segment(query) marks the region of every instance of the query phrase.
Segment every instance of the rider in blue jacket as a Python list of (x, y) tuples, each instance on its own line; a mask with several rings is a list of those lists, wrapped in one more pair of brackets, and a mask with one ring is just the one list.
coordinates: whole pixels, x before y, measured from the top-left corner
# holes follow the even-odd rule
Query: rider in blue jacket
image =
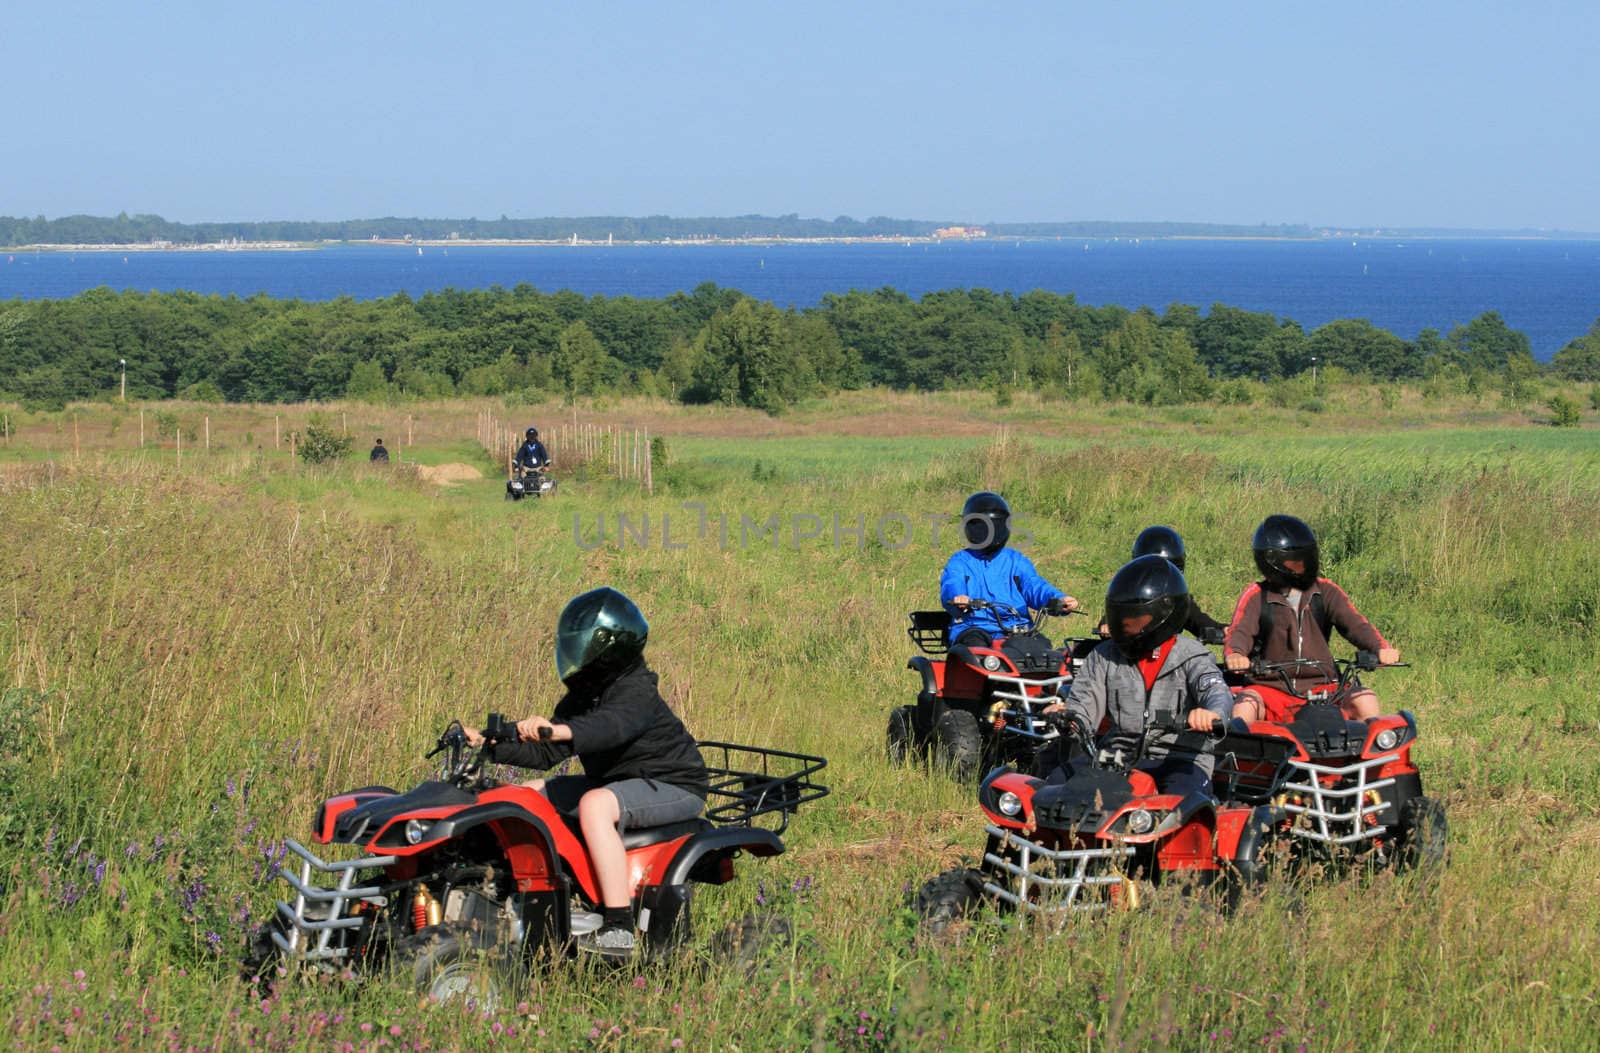
[[(940, 580), (941, 602), (952, 618), (948, 637), (952, 644), (987, 646), (1007, 629), (1025, 623), (1027, 609), (1046, 609), (1059, 614), (1079, 608), (1078, 601), (1044, 580), (1025, 555), (1008, 547), (1010, 508), (1000, 495), (985, 491), (971, 494), (962, 510), (962, 527), (968, 546), (950, 556)], [(974, 599), (1015, 607), (1020, 614), (970, 607)]]

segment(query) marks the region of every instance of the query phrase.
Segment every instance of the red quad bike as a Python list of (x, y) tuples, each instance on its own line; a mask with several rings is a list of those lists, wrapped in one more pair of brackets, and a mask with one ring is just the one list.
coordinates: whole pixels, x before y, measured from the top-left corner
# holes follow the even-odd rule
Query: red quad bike
[(1285, 736), (1296, 744), (1289, 777), (1281, 786), (1278, 802), (1288, 815), (1285, 825), (1295, 839), (1295, 864), (1318, 863), (1341, 869), (1358, 862), (1367, 866), (1430, 869), (1444, 862), (1449, 828), (1443, 803), (1423, 794), (1420, 773), (1409, 755), (1419, 733), (1415, 717), (1408, 711), (1376, 717), (1370, 723), (1347, 720), (1339, 704), (1362, 686), (1357, 673), (1380, 668), (1375, 652), (1360, 651), (1354, 660), (1336, 659), (1337, 681), (1306, 693), (1294, 691), (1293, 675), (1309, 662), (1258, 663), (1251, 668), (1256, 679), (1280, 675), (1283, 690), (1307, 700), (1288, 724), (1254, 722), (1252, 731)]
[(1003, 622), (1009, 615), (1019, 626), (985, 647), (949, 644), (950, 615), (945, 610), (911, 612), (908, 635), (924, 654), (910, 657), (906, 666), (921, 673), (922, 685), (915, 705), (898, 706), (889, 714), (887, 741), (889, 759), (898, 765), (918, 756), (948, 767), (957, 779), (970, 782), (997, 765), (1008, 763), (1030, 769), (1037, 750), (1054, 735), (1036, 711), (1057, 699), (1059, 690), (1068, 683), (1088, 649), (1053, 648), (1041, 632), (1046, 612), (1024, 612), (1003, 604), (974, 600), (971, 608), (995, 610)]
[(1097, 749), (1089, 732), (1058, 711), (1046, 718), (1081, 747), (1069, 780), (1052, 784), (1006, 767), (989, 773), (977, 791), (985, 821), (986, 843), (980, 866), (952, 869), (926, 882), (913, 902), (924, 930), (935, 935), (987, 902), (1001, 911), (1060, 922), (1076, 915), (1140, 907), (1143, 890), (1173, 883), (1193, 889), (1220, 885), (1224, 905), (1230, 907), (1266, 880), (1270, 862), (1281, 855), (1284, 812), (1271, 803), (1295, 747), (1286, 737), (1251, 732), (1242, 721), (1229, 721), (1208, 734), (1177, 727), (1152, 728), (1144, 738), (1143, 758), (1215, 756), (1214, 793), (1160, 794), (1151, 775), (1132, 766), (1141, 759)]
[[(329, 798), (317, 810), (311, 826), (316, 844), (357, 846), (360, 857), (326, 861), (292, 838), (281, 876), (293, 892), (266, 933), (272, 943), (259, 950), (314, 968), (370, 974), (387, 968), (436, 998), (465, 997), (484, 1007), (499, 1003), (519, 972), (526, 972), (540, 954), (572, 958), (575, 933), (599, 926), (600, 890), (575, 817), (561, 814), (539, 791), (483, 775), (493, 742), (515, 740), (515, 723), (492, 713), (486, 723), (484, 749), (470, 752), (459, 722), (448, 727), (429, 757), (448, 751), (448, 775), (403, 793), (381, 786), (360, 788)], [(827, 763), (821, 757), (719, 742), (702, 742), (711, 786), (705, 817), (665, 826), (627, 830), (624, 838), (642, 959), (669, 956), (687, 941), (695, 885), (722, 885), (734, 879), (734, 860), (742, 854), (770, 858), (786, 850), (780, 836), (796, 809), (829, 793), (813, 778)], [(785, 923), (751, 916), (728, 929), (720, 949), (752, 966), (764, 941), (787, 938)]]

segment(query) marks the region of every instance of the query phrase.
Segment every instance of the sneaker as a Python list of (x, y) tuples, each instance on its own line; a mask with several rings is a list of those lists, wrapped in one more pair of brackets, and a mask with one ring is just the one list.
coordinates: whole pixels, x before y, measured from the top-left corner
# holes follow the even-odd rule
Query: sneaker
[(633, 931), (617, 926), (604, 926), (595, 932), (582, 934), (577, 937), (577, 946), (580, 951), (597, 954), (609, 958), (624, 959), (631, 958), (635, 949), (636, 943)]
[(577, 910), (571, 913), (571, 932), (574, 937), (595, 932), (603, 926), (604, 917), (601, 913)]

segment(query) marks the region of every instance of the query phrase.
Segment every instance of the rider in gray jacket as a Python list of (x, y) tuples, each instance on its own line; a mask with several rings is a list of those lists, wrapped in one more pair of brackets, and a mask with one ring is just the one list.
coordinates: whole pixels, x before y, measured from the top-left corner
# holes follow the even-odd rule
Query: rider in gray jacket
[[(1072, 681), (1066, 700), (1046, 708), (1046, 712), (1064, 711), (1091, 734), (1108, 722), (1096, 745), (1132, 757), (1139, 756), (1149, 728), (1179, 726), (1204, 732), (1229, 714), (1233, 700), (1213, 655), (1203, 644), (1179, 634), (1189, 614), (1189, 591), (1180, 571), (1160, 555), (1144, 555), (1120, 569), (1108, 588), (1106, 610), (1112, 638), (1096, 647)], [(1151, 773), (1163, 793), (1209, 792), (1213, 761), (1210, 756), (1145, 758), (1136, 766)]]

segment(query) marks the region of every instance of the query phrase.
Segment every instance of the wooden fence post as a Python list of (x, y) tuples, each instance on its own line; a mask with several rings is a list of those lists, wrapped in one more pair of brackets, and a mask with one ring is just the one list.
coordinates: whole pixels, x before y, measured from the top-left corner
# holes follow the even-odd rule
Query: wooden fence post
[(79, 427), (78, 429), (78, 416), (75, 412), (73, 417), (74, 425), (74, 454), (75, 460), (80, 459)]
[(142, 407), (139, 416), (139, 448), (144, 449), (145, 441), (144, 411)]
[(209, 416), (208, 415), (204, 417), (205, 439), (205, 448), (209, 453), (210, 445)]
[(279, 415), (275, 414), (274, 420), (275, 430), (275, 449), (281, 448), (281, 421)]

